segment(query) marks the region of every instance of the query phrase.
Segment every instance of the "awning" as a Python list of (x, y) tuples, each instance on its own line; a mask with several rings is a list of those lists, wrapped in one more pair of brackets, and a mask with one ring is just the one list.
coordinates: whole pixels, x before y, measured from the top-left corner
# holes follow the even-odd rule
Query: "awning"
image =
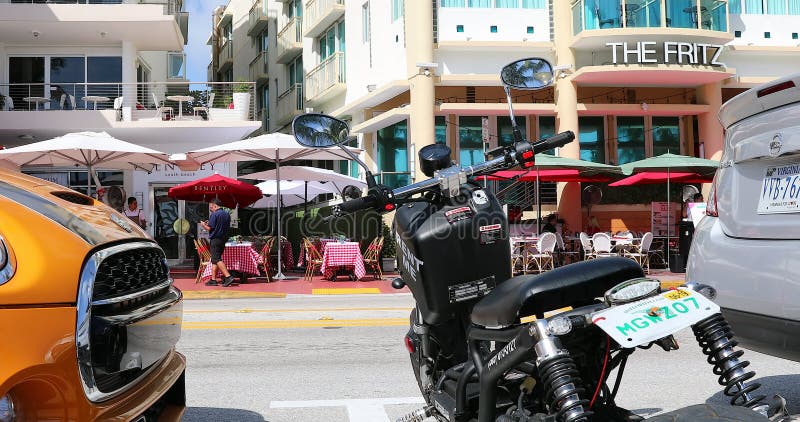
[(609, 86), (642, 87), (648, 86), (661, 87), (690, 87), (699, 86), (714, 82), (722, 81), (736, 75), (736, 70), (732, 68), (719, 68), (707, 66), (690, 66), (667, 64), (648, 65), (630, 64), (620, 64), (616, 65), (586, 66), (581, 68), (571, 76), (571, 80), (579, 85), (596, 86)]
[(373, 118), (358, 124), (351, 128), (351, 133), (370, 133), (389, 126), (409, 118), (410, 114), (410, 107), (398, 107), (383, 113)]

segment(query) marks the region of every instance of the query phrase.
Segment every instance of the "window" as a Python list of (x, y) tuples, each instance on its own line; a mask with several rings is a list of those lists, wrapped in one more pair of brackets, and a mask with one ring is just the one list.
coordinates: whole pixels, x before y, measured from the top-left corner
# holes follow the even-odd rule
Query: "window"
[(605, 146), (604, 123), (604, 118), (595, 116), (580, 116), (579, 119), (580, 159), (600, 163), (605, 163)]
[(482, 116), (459, 116), (459, 165), (466, 166), (480, 163), (484, 161), (484, 155), (482, 137)]
[(527, 26), (526, 29), (526, 33), (529, 34), (534, 34), (534, 27), (532, 26)]
[(287, 17), (290, 21), (293, 17), (302, 18), (303, 14), (303, 2), (300, 0), (293, 0), (288, 3), (287, 8)]
[(744, 12), (748, 14), (763, 14), (764, 12), (762, 0), (745, 0), (745, 8)]
[(370, 13), (369, 2), (365, 2), (362, 6), (362, 43), (370, 43)]
[(390, 187), (395, 188), (407, 185), (410, 181), (408, 161), (407, 130), (407, 121), (403, 121), (377, 131), (377, 163), (378, 171), (383, 173), (381, 182)]
[(617, 164), (621, 165), (627, 163), (643, 159), (645, 158), (645, 143), (644, 120), (644, 116), (619, 116), (617, 119)]
[(260, 99), (259, 103), (260, 109), (260, 117), (262, 122), (262, 126), (265, 131), (269, 131), (269, 89), (268, 84), (264, 84), (261, 88), (259, 93), (260, 95)]
[(268, 50), (269, 40), (268, 35), (268, 31), (266, 28), (265, 30), (261, 32), (258, 38), (259, 42), (258, 50), (260, 53), (263, 52), (267, 52)]
[(680, 143), (679, 117), (655, 116), (652, 119), (653, 155), (654, 156), (661, 155), (666, 153), (681, 154)]
[(457, 25), (456, 28), (456, 32), (459, 33), (463, 33), (464, 31), (464, 25)]
[(741, 14), (742, 10), (741, 11), (742, 6), (741, 4), (742, 0), (729, 0), (729, 13), (734, 14)]
[(404, 0), (392, 0), (392, 22), (393, 22), (399, 19), (404, 16)]
[(447, 127), (446, 116), (435, 116), (435, 142), (439, 144), (443, 144), (447, 145), (447, 136), (446, 138), (447, 131)]
[(490, 28), (490, 33), (496, 33), (498, 32), (498, 28), (497, 25), (491, 25)]
[(498, 8), (517, 8), (519, 3), (518, 0), (495, 0), (495, 6)]
[(168, 55), (168, 79), (186, 79), (186, 70), (185, 61), (186, 57), (184, 53), (176, 52), (169, 52)]
[(442, 7), (464, 7), (464, 0), (441, 0), (440, 5)]
[(783, 15), (787, 13), (786, 6), (786, 0), (767, 0), (766, 3), (767, 14), (779, 15)]
[[(506, 116), (498, 116), (497, 119), (498, 146), (505, 146), (512, 145), (514, 142), (513, 129), (510, 117)], [(526, 119), (522, 116), (515, 116), (515, 121), (521, 132), (523, 137), (525, 137), (526, 129)]]
[(345, 34), (344, 21), (340, 21), (331, 27), (317, 39), (318, 49), (319, 49), (320, 63), (337, 52), (344, 52), (345, 46)]
[(492, 0), (467, 0), (467, 6), (471, 8), (488, 8), (492, 7)]
[[(556, 134), (555, 116), (539, 116), (539, 131), (538, 135), (539, 139), (546, 139)], [(554, 155), (556, 150), (552, 149), (544, 152), (546, 154)]]
[(741, 38), (742, 32), (738, 30), (736, 30), (735, 32), (734, 30), (734, 34), (735, 38)]
[(522, 8), (541, 9), (545, 9), (545, 0), (521, 0), (522, 4)]
[(288, 67), (288, 71), (289, 89), (291, 89), (293, 85), (298, 84), (302, 84), (303, 80), (303, 70), (302, 55), (300, 55), (295, 59), (289, 63)]

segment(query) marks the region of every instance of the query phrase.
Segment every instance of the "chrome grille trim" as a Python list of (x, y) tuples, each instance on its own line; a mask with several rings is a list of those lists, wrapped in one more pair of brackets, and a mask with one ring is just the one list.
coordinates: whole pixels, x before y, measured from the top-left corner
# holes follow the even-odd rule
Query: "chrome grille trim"
[[(138, 241), (114, 246), (100, 250), (89, 256), (81, 272), (78, 290), (76, 328), (76, 346), (78, 370), (84, 392), (87, 398), (92, 402), (101, 402), (116, 397), (135, 385), (138, 381), (153, 371), (158, 365), (154, 364), (125, 386), (111, 392), (101, 392), (95, 381), (94, 372), (92, 367), (90, 325), (92, 314), (91, 310), (93, 304), (92, 300), (95, 280), (98, 269), (105, 259), (115, 254), (137, 249), (158, 249), (163, 254), (158, 245), (152, 242)], [(168, 278), (168, 282), (160, 283), (156, 287), (163, 288), (173, 281)], [(131, 295), (141, 296), (147, 293), (137, 292)], [(103, 300), (116, 301), (117, 297)], [(178, 297), (182, 299), (182, 295), (178, 292)], [(166, 259), (164, 255), (164, 261), (166, 266)]]
[(122, 302), (138, 298), (149, 294), (166, 288), (170, 286), (173, 282), (173, 278), (168, 278), (166, 281), (158, 285), (130, 294), (107, 299), (97, 300), (91, 302), (91, 305), (94, 306), (104, 305)]

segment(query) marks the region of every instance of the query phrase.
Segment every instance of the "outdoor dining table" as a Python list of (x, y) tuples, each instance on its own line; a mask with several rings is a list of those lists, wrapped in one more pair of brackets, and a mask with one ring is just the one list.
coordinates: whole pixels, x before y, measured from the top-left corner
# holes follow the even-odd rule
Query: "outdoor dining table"
[(178, 119), (181, 120), (183, 119), (182, 109), (182, 103), (185, 101), (191, 101), (195, 98), (194, 97), (187, 95), (172, 95), (165, 97), (169, 100), (178, 102), (179, 104), (178, 109), (179, 107), (179, 114)]
[(40, 110), (39, 105), (42, 104), (42, 105), (50, 101), (50, 99), (45, 97), (33, 96), (29, 97), (24, 97), (23, 100), (24, 101), (30, 104), (30, 103), (34, 103), (35, 105), (35, 110), (38, 111)]
[(320, 269), (325, 279), (334, 280), (339, 271), (352, 271), (356, 279), (361, 279), (366, 273), (363, 261), (363, 257), (360, 250), (360, 246), (358, 242), (328, 242), (325, 247), (322, 262)]
[[(227, 242), (222, 255), (222, 260), (229, 271), (238, 271), (241, 275), (241, 282), (245, 282), (248, 274), (255, 275), (259, 275), (259, 264), (262, 263), (262, 257), (252, 247), (251, 242)], [(213, 264), (209, 263), (201, 276), (201, 281), (208, 281), (212, 276)]]
[(93, 110), (97, 110), (97, 103), (100, 102), (106, 102), (110, 101), (110, 97), (100, 96), (85, 96), (81, 99), (85, 102), (92, 102), (93, 104)]

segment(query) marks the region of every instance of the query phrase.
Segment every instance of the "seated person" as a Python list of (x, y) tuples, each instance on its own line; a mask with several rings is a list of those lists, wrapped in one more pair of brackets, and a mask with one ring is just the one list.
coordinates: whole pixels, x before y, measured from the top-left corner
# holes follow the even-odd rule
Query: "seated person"
[(551, 214), (546, 217), (546, 222), (544, 226), (542, 226), (541, 231), (543, 233), (545, 232), (556, 233), (557, 230), (555, 225), (556, 221), (556, 216), (555, 214)]

